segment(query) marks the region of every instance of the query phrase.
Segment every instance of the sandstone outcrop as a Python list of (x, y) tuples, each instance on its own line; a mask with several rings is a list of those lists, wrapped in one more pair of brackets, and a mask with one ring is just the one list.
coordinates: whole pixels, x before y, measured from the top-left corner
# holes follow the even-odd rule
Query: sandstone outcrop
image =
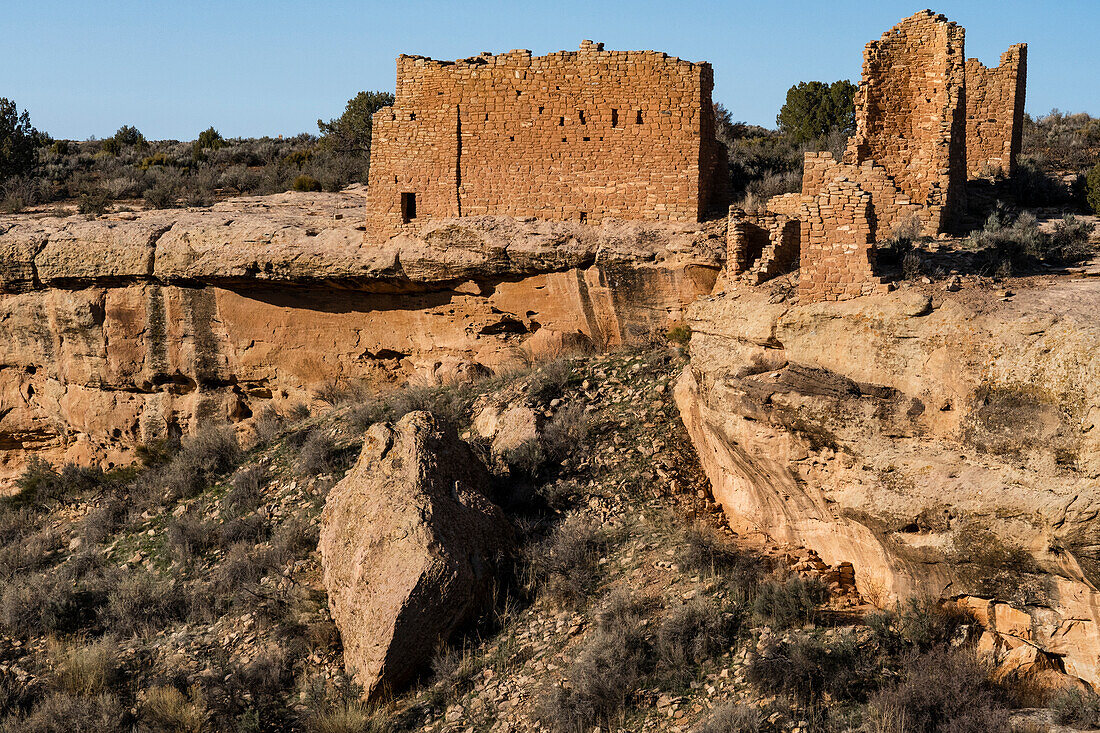
[(369, 428), (358, 463), (330, 493), (323, 512), (319, 545), (330, 607), (343, 639), (345, 664), (368, 696), (405, 685), (429, 659), (439, 643), (483, 609), (491, 595), (497, 565), (511, 547), (511, 528), (501, 511), (485, 497), (489, 475), (464, 443), (426, 412), (413, 412), (393, 425), (379, 423)]
[(1062, 278), (1002, 299), (987, 291), (928, 294), (910, 289), (843, 302), (800, 305), (774, 301), (765, 290), (744, 288), (699, 302), (691, 311), (691, 363), (676, 386), (677, 402), (715, 493), (734, 528), (764, 531), (774, 539), (814, 548), (827, 563), (852, 562), (862, 594), (883, 606), (914, 595), (983, 599), (997, 618), (992, 627), (1002, 636), (1043, 649), (1072, 675), (1100, 685), (1099, 547), (1100, 407), (1100, 328), (1094, 316), (1100, 306), (1100, 282)]
[(228, 200), (206, 210), (126, 212), (98, 219), (0, 216), (0, 483), (10, 483), (34, 454), (58, 464), (70, 460), (107, 466), (132, 462), (136, 445), (227, 418), (245, 429), (251, 416), (266, 407), (311, 401), (314, 390), (327, 382), (451, 381), (521, 363), (563, 346), (628, 342), (682, 320), (685, 306), (711, 289), (723, 258), (724, 224), (690, 225), (607, 222), (600, 227), (492, 217), (424, 222), (421, 228), (386, 240), (364, 241), (362, 188), (335, 194), (289, 194)]

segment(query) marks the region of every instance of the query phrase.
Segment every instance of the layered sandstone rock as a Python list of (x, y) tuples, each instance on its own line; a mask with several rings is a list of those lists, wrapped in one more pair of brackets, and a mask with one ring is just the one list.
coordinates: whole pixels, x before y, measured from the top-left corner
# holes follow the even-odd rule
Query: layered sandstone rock
[(135, 447), (173, 432), (188, 433), (207, 422), (229, 419), (243, 426), (263, 408), (308, 400), (324, 382), (452, 381), (523, 362), (557, 348), (631, 341), (681, 320), (685, 306), (711, 289), (723, 256), (723, 226), (613, 223), (597, 227), (492, 217), (425, 222), (419, 230), (374, 243), (363, 240), (363, 190), (354, 189), (338, 194), (289, 194), (229, 200), (206, 210), (124, 213), (100, 218), (0, 217), (0, 483), (10, 482), (35, 453), (57, 464), (67, 460), (115, 465), (132, 461)]
[(358, 463), (330, 493), (323, 512), (319, 545), (330, 608), (343, 639), (345, 664), (368, 696), (404, 686), (428, 660), (440, 642), (487, 606), (499, 561), (507, 555), (512, 543), (511, 528), (500, 510), (485, 497), (490, 477), (467, 446), (426, 412), (413, 412), (394, 425), (377, 424), (369, 428)]
[(1024, 289), (1010, 301), (978, 292), (924, 294), (911, 289), (838, 303), (802, 305), (770, 302), (766, 291), (743, 289), (702, 301), (691, 310), (691, 364), (679, 381), (675, 396), (716, 495), (735, 528), (759, 530), (778, 540), (811, 546), (829, 563), (852, 561), (862, 593), (882, 605), (913, 595), (982, 598), (999, 615), (993, 627), (1000, 635), (1045, 649), (1071, 674), (1097, 685), (1100, 644), (1099, 546), (1100, 408), (1100, 326), (1094, 316), (1100, 304), (1100, 282), (1062, 279), (1042, 288)]

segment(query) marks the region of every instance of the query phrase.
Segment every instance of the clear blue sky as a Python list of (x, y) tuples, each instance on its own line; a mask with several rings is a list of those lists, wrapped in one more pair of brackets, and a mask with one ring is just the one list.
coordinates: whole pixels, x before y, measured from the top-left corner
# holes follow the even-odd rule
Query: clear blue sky
[[(526, 47), (538, 54), (577, 47), (582, 38), (605, 42), (610, 50), (656, 49), (694, 61), (709, 60), (715, 69), (715, 99), (728, 107), (736, 119), (772, 127), (788, 86), (801, 80), (859, 79), (863, 44), (925, 5), (891, 0), (753, 0), (745, 2), (548, 0), (540, 2), (410, 0), (309, 2), (278, 0), (165, 1), (3, 0), (3, 39), (0, 43), (0, 93), (30, 111), (34, 125), (58, 138), (108, 137), (122, 124), (134, 124), (150, 138), (192, 139), (210, 124), (227, 136), (256, 136), (316, 132), (316, 118), (339, 116), (348, 98), (363, 89), (393, 90), (396, 56), (403, 52), (450, 59)], [(1100, 3), (1095, 0), (946, 0), (934, 9), (967, 27), (967, 55), (992, 66), (1010, 43), (1029, 42), (1028, 111), (1034, 116), (1056, 108), (1100, 114)]]

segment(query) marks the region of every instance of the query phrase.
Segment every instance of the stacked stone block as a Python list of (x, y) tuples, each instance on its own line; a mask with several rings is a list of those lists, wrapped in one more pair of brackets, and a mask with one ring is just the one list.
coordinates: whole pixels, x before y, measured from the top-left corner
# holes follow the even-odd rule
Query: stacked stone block
[(448, 62), (413, 56), (398, 57), (395, 104), (374, 116), (368, 203), (368, 232), (391, 235), (416, 222), (409, 220), (408, 196), (415, 196), (416, 218), (497, 215), (594, 222), (607, 218), (697, 222), (710, 206), (724, 204), (726, 174), (724, 150), (717, 141), (711, 100), (712, 72), (709, 64), (688, 62), (656, 52), (614, 52), (586, 40), (578, 52), (561, 52), (535, 58), (525, 50)]
[[(856, 99), (856, 129), (840, 162), (829, 153), (809, 153), (805, 156), (802, 192), (771, 198), (766, 215), (757, 218), (766, 229), (770, 216), (801, 219), (800, 300), (807, 301), (853, 297), (883, 287), (873, 270), (873, 241), (914, 225), (928, 237), (950, 229), (964, 205), (966, 176), (996, 166), (1013, 173), (1020, 148), (1026, 78), (1026, 45), (1011, 46), (997, 69), (986, 69), (975, 60), (964, 61), (964, 29), (927, 9), (907, 18), (865, 48), (863, 73)], [(766, 273), (769, 268), (748, 256), (755, 252), (743, 230), (732, 226), (727, 234), (734, 272), (751, 281), (750, 273)]]
[(803, 204), (802, 217), (803, 240), (800, 261), (799, 302), (836, 301), (873, 293), (884, 289), (881, 279), (876, 277), (874, 269), (874, 229), (872, 221), (872, 197), (856, 182), (841, 178), (829, 183), (819, 195)]
[(1010, 47), (1001, 57), (999, 67), (989, 69), (975, 59), (966, 60), (966, 104), (967, 108), (966, 153), (968, 175), (972, 178), (994, 175), (1014, 175), (1018, 156), (1022, 146), (1022, 137), (1027, 66), (1027, 44), (1017, 44)]
[(964, 28), (926, 9), (899, 23), (865, 48), (862, 78), (856, 96), (856, 131), (848, 143), (843, 162), (859, 166), (870, 160), (884, 171), (905, 198), (924, 207), (926, 232), (933, 235), (947, 229), (965, 202), (966, 160), (966, 133)]
[(791, 271), (798, 262), (800, 249), (801, 225), (797, 218), (775, 213), (750, 214), (739, 208), (731, 207), (728, 218), (727, 239), (727, 268), (730, 274), (740, 277), (745, 282), (755, 285), (781, 274)]

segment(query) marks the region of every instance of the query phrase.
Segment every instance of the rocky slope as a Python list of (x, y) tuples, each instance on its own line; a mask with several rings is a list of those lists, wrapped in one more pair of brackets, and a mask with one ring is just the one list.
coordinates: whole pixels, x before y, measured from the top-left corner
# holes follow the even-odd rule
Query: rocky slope
[(336, 194), (290, 194), (228, 200), (205, 210), (126, 212), (98, 218), (0, 217), (0, 480), (8, 482), (22, 470), (29, 456), (107, 466), (131, 463), (136, 445), (226, 419), (242, 425), (264, 407), (306, 401), (325, 383), (374, 383), (411, 378), (436, 383), (480, 371), (498, 370), (576, 343), (614, 344), (664, 329), (681, 318), (682, 309), (713, 284), (724, 251), (720, 229), (622, 223), (597, 227), (495, 218), (427, 222), (416, 237), (404, 235), (382, 242), (365, 241), (361, 225), (363, 190), (352, 189)]
[(904, 596), (961, 597), (1003, 635), (989, 645), (1037, 645), (1053, 655), (1053, 663), (1096, 686), (1100, 681), (1099, 526), (1095, 520), (1100, 507), (1100, 396), (1096, 374), (1100, 373), (1100, 280), (1034, 277), (1013, 285), (1018, 292), (974, 289), (952, 292), (920, 286), (845, 302), (799, 306), (786, 301), (780, 286), (736, 289), (701, 301), (691, 309), (691, 361), (676, 385), (677, 402), (714, 491), (735, 529), (763, 531), (770, 539), (808, 545), (829, 562), (852, 561), (861, 593), (883, 607)]

